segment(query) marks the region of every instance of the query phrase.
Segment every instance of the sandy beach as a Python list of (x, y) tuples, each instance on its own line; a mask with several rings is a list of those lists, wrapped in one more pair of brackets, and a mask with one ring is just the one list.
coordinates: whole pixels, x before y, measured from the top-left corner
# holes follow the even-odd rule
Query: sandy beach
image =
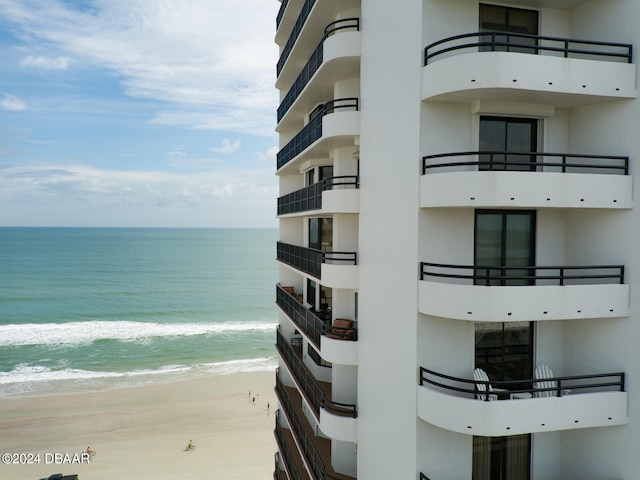
[[(80, 480), (144, 479), (178, 479), (182, 480), (212, 478), (247, 480), (271, 478), (274, 467), (274, 454), (277, 449), (273, 434), (276, 404), (274, 371), (209, 376), (165, 384), (126, 388), (101, 392), (16, 399), (0, 399), (0, 454), (4, 454), (0, 466), (0, 477), (4, 480), (37, 480), (55, 473), (78, 474)], [(97, 454), (88, 463), (79, 455), (88, 445)], [(192, 451), (183, 451), (190, 439), (197, 447)], [(23, 464), (30, 461), (39, 463)]]

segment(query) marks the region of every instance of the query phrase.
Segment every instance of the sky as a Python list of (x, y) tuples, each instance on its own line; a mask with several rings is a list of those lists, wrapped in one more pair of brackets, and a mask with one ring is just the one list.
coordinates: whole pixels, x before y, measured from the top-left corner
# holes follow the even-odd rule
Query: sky
[(276, 227), (277, 178), (274, 174), (278, 140), (274, 130), (278, 95), (274, 85), (278, 50), (274, 42), (276, 14), (280, 4), (275, 0), (0, 0), (0, 226), (234, 227)]

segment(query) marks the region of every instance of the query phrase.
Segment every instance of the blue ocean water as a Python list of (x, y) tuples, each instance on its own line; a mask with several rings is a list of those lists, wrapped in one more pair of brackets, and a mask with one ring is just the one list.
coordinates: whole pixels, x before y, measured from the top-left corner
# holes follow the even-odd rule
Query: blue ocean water
[(274, 300), (277, 271), (275, 256), (276, 230), (252, 229), (139, 229), (117, 228), (0, 228), (0, 396), (18, 396), (73, 392), (158, 382), (204, 374), (273, 369), (276, 363), (274, 343), (277, 314)]

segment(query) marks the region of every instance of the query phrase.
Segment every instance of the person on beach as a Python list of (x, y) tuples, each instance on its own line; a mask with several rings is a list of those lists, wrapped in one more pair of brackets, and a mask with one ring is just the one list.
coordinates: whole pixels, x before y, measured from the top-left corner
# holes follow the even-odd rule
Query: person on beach
[(189, 440), (187, 447), (187, 450), (193, 450), (195, 448), (193, 444), (192, 440)]

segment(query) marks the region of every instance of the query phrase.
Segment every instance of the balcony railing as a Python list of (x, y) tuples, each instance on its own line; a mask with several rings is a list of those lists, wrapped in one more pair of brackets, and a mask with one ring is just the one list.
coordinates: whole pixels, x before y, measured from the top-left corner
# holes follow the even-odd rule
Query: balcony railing
[(427, 384), (451, 392), (486, 401), (516, 398), (523, 398), (523, 396), (538, 397), (561, 397), (569, 390), (571, 395), (583, 393), (591, 393), (605, 391), (625, 391), (625, 374), (621, 372), (598, 374), (515, 380), (509, 381), (481, 381), (470, 379), (464, 379), (440, 373), (420, 367), (419, 385)]
[(324, 252), (319, 250), (287, 244), (278, 241), (277, 246), (277, 259), (293, 267), (319, 279), (321, 278), (321, 267), (322, 263), (357, 265), (357, 252)]
[(276, 285), (276, 303), (301, 331), (302, 330), (317, 348), (320, 348), (320, 336), (322, 335), (325, 322), (323, 319), (307, 308), (292, 295), (285, 291), (281, 286)]
[(320, 67), (323, 62), (324, 41), (338, 31), (345, 30), (352, 30), (359, 31), (360, 27), (359, 22), (359, 18), (345, 18), (326, 25), (322, 39), (288, 92), (281, 103), (277, 110), (277, 121), (280, 121), (304, 89), (310, 80)]
[(619, 43), (589, 41), (505, 32), (498, 32), (484, 31), (458, 35), (441, 40), (431, 44), (425, 48), (424, 57), (424, 65), (428, 64), (433, 58), (450, 52), (465, 51), (501, 51), (551, 55), (567, 58), (582, 58), (614, 61), (621, 60), (632, 64), (632, 45)]
[(287, 60), (307, 20), (311, 11), (317, 0), (306, 0), (298, 17), (287, 42), (284, 47), (277, 64), (277, 74), (279, 75)]
[(307, 463), (313, 474), (314, 479), (322, 480), (326, 479), (333, 480), (341, 480), (341, 478), (328, 473), (323, 459), (315, 445), (314, 438), (306, 429), (304, 423), (306, 420), (299, 415), (289, 394), (277, 375), (275, 388), (280, 404), (286, 415), (292, 431), (296, 438), (305, 458)]
[[(276, 410), (276, 427), (274, 432), (280, 453), (283, 455), (285, 464), (289, 475), (291, 476), (291, 480), (305, 480), (310, 477), (306, 473), (302, 474), (298, 469), (298, 463), (296, 462), (295, 455), (287, 439), (280, 421), (280, 410)], [(277, 463), (275, 472), (279, 472)]]
[(323, 179), (322, 181), (278, 198), (278, 203), (277, 214), (281, 215), (308, 211), (313, 210), (318, 210), (322, 208), (322, 192), (335, 189), (333, 187), (342, 187), (359, 188), (359, 176), (336, 176)]
[(285, 339), (278, 330), (276, 345), (281, 356), (287, 365), (302, 392), (315, 413), (318, 419), (320, 415), (320, 408), (324, 408), (328, 412), (334, 415), (357, 418), (357, 407), (353, 404), (346, 404), (332, 401), (326, 397), (325, 393), (291, 346)]
[(624, 266), (618, 265), (591, 266), (468, 266), (420, 262), (420, 280), (425, 280), (429, 277), (464, 280), (476, 285), (520, 285), (575, 285), (612, 283), (624, 284)]
[(276, 17), (276, 27), (278, 28), (284, 15), (284, 13), (286, 9), (289, 2), (289, 0), (283, 0), (281, 3), (279, 10)]
[[(274, 470), (274, 474), (273, 476), (274, 480), (289, 480), (287, 475), (285, 471), (281, 470), (279, 467), (281, 460), (280, 452), (276, 452), (274, 456), (274, 461), (275, 465)], [(276, 440), (278, 440), (277, 434), (275, 431), (274, 433), (276, 436)], [(276, 414), (277, 416), (277, 411)]]
[(277, 168), (279, 169), (305, 150), (309, 146), (322, 137), (322, 121), (324, 116), (333, 113), (337, 110), (359, 110), (359, 102), (358, 98), (340, 98), (325, 103), (319, 106), (315, 113), (304, 128), (289, 141), (277, 154)]
[(579, 173), (607, 173), (629, 175), (629, 157), (623, 156), (609, 156), (538, 152), (482, 151), (470, 151), (423, 156), (423, 175), (441, 169), (466, 169), (470, 167), (488, 171), (507, 171)]

